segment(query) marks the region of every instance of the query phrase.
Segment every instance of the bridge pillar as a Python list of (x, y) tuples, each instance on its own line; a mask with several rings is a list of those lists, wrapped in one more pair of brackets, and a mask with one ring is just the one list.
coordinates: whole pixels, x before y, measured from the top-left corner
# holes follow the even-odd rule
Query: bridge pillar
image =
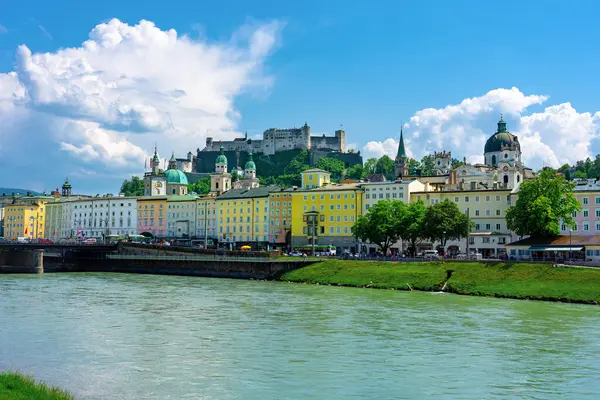
[(44, 273), (44, 269), (43, 258), (44, 250), (37, 249), (33, 251), (33, 269), (34, 267), (36, 273), (38, 274), (42, 274)]

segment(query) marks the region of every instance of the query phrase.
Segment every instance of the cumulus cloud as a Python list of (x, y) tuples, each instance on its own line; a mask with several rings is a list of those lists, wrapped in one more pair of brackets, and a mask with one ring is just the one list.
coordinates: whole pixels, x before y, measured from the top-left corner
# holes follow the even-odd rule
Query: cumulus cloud
[(9, 128), (0, 130), (0, 146), (17, 155), (43, 142), (48, 158), (62, 159), (56, 166), (62, 176), (70, 170), (115, 168), (142, 171), (144, 160), (156, 142), (162, 153), (185, 153), (203, 145), (207, 131), (217, 137), (233, 137), (241, 114), (234, 108), (234, 99), (243, 93), (268, 90), (273, 80), (263, 72), (263, 64), (278, 42), (281, 24), (276, 22), (243, 26), (227, 41), (218, 43), (192, 39), (173, 30), (162, 30), (149, 21), (142, 20), (135, 26), (114, 19), (93, 28), (88, 39), (78, 47), (61, 49), (50, 53), (34, 53), (24, 44), (17, 49), (16, 70), (0, 75), (0, 125)]
[[(597, 138), (600, 132), (600, 113), (579, 113), (570, 103), (548, 106), (541, 112), (529, 113), (530, 107), (548, 102), (549, 96), (533, 94), (527, 95), (514, 87), (510, 89), (494, 89), (482, 96), (465, 99), (458, 104), (449, 105), (440, 109), (427, 108), (416, 112), (405, 126), (405, 142), (408, 152), (419, 158), (434, 151), (449, 150), (455, 158), (461, 159), (465, 157), (471, 162), (482, 162), (485, 142), (496, 130), (496, 124), (502, 112), (508, 124), (509, 131), (518, 136), (521, 143), (524, 162), (531, 167), (536, 168), (546, 165), (557, 167), (565, 163), (573, 163), (578, 160), (591, 156), (593, 140)], [(367, 156), (378, 156), (385, 154), (393, 157), (397, 149), (397, 140), (392, 137), (383, 141), (373, 141), (366, 144), (364, 150)]]

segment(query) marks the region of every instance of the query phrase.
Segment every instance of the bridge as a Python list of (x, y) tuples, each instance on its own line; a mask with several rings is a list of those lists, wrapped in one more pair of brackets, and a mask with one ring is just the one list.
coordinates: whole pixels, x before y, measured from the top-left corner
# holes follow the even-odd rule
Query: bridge
[(24, 243), (11, 242), (7, 243), (0, 243), (0, 251), (5, 250), (19, 251), (26, 250), (81, 250), (91, 252), (110, 252), (117, 251), (118, 247), (116, 244), (111, 244), (107, 245), (103, 244), (92, 245), (84, 244), (58, 244), (36, 243)]

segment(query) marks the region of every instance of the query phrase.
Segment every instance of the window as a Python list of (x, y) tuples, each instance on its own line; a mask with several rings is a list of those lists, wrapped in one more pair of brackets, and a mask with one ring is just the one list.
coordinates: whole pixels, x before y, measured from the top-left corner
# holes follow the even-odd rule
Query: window
[(458, 203), (459, 199), (459, 197), (454, 197), (454, 202), (457, 203)]
[(500, 210), (496, 210), (496, 216), (500, 216), (501, 215), (501, 211)]
[(466, 195), (464, 201), (467, 202), (469, 202), (469, 197), (467, 196)]
[(485, 210), (485, 215), (487, 216), (491, 216), (491, 210)]
[(600, 223), (596, 223), (596, 232), (600, 232)]
[(488, 230), (488, 232), (491, 228), (491, 224), (486, 224), (486, 230)]
[(577, 231), (577, 227), (578, 229), (577, 224), (578, 223), (574, 223), (573, 227), (573, 231)]
[(596, 217), (596, 218), (600, 218), (600, 209), (596, 209), (595, 213)]
[(589, 216), (589, 211), (588, 209), (584, 209), (583, 212), (583, 216), (584, 218), (588, 218)]
[(479, 216), (480, 215), (479, 210), (475, 210), (475, 216)]
[(585, 232), (589, 231), (589, 223), (585, 222), (583, 225), (583, 231), (587, 231)]
[(478, 196), (476, 196), (475, 199), (476, 202), (479, 202), (480, 201), (480, 197)]
[(482, 243), (490, 243), (490, 238), (488, 237), (483, 237), (482, 239)]
[(582, 203), (583, 205), (587, 205), (588, 203), (588, 197), (583, 197), (582, 199)]
[(475, 224), (475, 230), (478, 231), (480, 230), (480, 224)]
[(600, 197), (595, 197), (595, 204), (600, 204)]
[(496, 201), (500, 201), (500, 195), (497, 195), (496, 197)]
[(489, 202), (490, 200), (490, 196), (488, 196), (490, 195), (486, 196), (486, 202)]
[(575, 210), (573, 213), (573, 218), (576, 218), (577, 217), (577, 213)]
[(496, 224), (496, 230), (499, 231), (501, 230), (501, 225), (500, 224)]

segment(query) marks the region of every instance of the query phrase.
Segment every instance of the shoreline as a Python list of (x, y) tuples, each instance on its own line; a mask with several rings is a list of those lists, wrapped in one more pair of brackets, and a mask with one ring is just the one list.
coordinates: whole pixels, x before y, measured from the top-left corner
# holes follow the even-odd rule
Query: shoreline
[(361, 288), (432, 292), (440, 292), (445, 284), (443, 292), (461, 295), (584, 304), (600, 305), (600, 269), (553, 266), (549, 264), (533, 264), (502, 262), (428, 262), (418, 263), (327, 260), (281, 274), (276, 279), (283, 282), (352, 287)]
[(36, 400), (74, 400), (75, 398), (70, 394), (58, 388), (48, 385), (41, 381), (35, 380), (33, 377), (17, 372), (10, 371), (0, 372), (0, 399), (7, 400), (23, 400), (27, 399)]

